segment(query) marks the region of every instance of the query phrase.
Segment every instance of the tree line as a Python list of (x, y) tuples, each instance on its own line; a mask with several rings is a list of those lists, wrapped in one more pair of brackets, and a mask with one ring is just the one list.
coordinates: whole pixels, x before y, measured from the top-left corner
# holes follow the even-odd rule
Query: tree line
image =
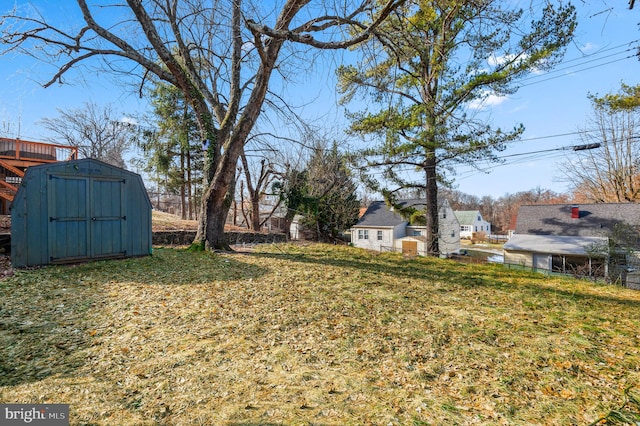
[[(233, 204), (233, 217), (242, 219), (234, 223), (256, 231), (261, 231), (272, 217), (281, 217), (280, 230), (287, 230), (297, 214), (314, 239), (332, 241), (357, 221), (359, 208), (366, 207), (371, 198), (381, 196), (359, 190), (350, 156), (340, 151), (338, 144), (329, 142), (332, 137), (309, 131), (296, 143), (297, 149), (289, 156), (275, 146), (242, 152), (235, 179), (238, 187)], [(155, 190), (178, 196), (183, 219), (194, 219), (203, 183), (202, 164), (204, 160), (203, 149), (197, 141), (197, 124), (179, 92), (166, 85), (158, 85), (151, 96), (153, 108), (151, 114), (137, 119), (144, 124), (117, 121), (119, 116), (111, 105), (85, 104), (83, 108), (59, 111), (59, 117), (42, 119), (42, 124), (53, 133), (52, 140), (80, 147), (81, 155), (98, 159), (121, 167), (125, 166), (124, 154), (136, 147), (140, 154), (132, 163), (144, 173)], [(623, 84), (620, 92), (599, 97), (590, 94), (593, 111), (579, 134), (580, 141), (598, 145), (596, 149), (572, 153), (572, 160), (562, 163), (558, 178), (564, 178), (570, 185), (570, 192), (561, 193), (539, 187), (498, 197), (468, 194), (446, 187), (440, 189), (439, 196), (448, 199), (454, 210), (479, 210), (485, 219), (491, 222), (495, 233), (506, 233), (511, 226), (520, 205), (613, 202), (640, 202), (640, 180), (638, 140), (638, 127), (640, 123), (640, 99), (635, 88)], [(425, 198), (424, 192), (419, 189), (406, 188), (395, 196), (401, 198)], [(261, 144), (269, 145), (264, 134)]]
[[(142, 147), (145, 160), (169, 188), (173, 186), (185, 200), (197, 199), (198, 226), (194, 247), (204, 249), (227, 248), (223, 225), (238, 193), (252, 206), (246, 217), (252, 226), (259, 226), (259, 211), (255, 211), (255, 201), (268, 194), (284, 201), (288, 208), (314, 218), (317, 233), (329, 238), (343, 223), (326, 215), (330, 205), (353, 206), (355, 200), (337, 197), (340, 192), (351, 193), (352, 170), (369, 190), (381, 194), (390, 205), (395, 205), (401, 191), (414, 190), (424, 194), (426, 205), (425, 219), (430, 254), (438, 255), (437, 199), (454, 180), (453, 170), (458, 163), (473, 164), (480, 158), (498, 161), (497, 154), (523, 133), (523, 123), (508, 129), (495, 128), (469, 107), (492, 96), (515, 93), (519, 80), (535, 71), (552, 68), (560, 61), (576, 30), (575, 6), (562, 2), (545, 2), (522, 9), (507, 1), (493, 0), (453, 2), (446, 0), (357, 0), (341, 2), (298, 0), (267, 2), (244, 0), (125, 1), (116, 10), (77, 0), (78, 20), (71, 25), (58, 24), (30, 4), (17, 6), (0, 16), (1, 54), (25, 54), (56, 67), (44, 87), (72, 78), (70, 71), (82, 66), (94, 67), (136, 87), (139, 93), (150, 98), (155, 112), (148, 130), (141, 131), (126, 123), (116, 126)], [(364, 148), (347, 154), (337, 138), (309, 144), (309, 132), (299, 132), (299, 137), (288, 136), (271, 123), (278, 117), (288, 127), (303, 127), (282, 87), (313, 61), (339, 49), (352, 49), (355, 62), (337, 66), (341, 102), (349, 108), (349, 134), (361, 138)], [(610, 111), (636, 111), (626, 100), (638, 94), (630, 90), (602, 101)], [(296, 150), (292, 146), (310, 146), (304, 165), (285, 159)], [(336, 182), (312, 173), (333, 173)], [(274, 155), (283, 167), (275, 169)]]

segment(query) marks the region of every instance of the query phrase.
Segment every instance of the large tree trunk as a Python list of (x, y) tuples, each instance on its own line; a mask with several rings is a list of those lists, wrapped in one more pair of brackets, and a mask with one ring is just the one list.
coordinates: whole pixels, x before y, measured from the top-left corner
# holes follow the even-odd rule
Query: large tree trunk
[(224, 230), (228, 209), (224, 208), (225, 197), (205, 196), (202, 201), (199, 222), (198, 231), (193, 244), (205, 249), (210, 250), (221, 249), (228, 250), (230, 248), (224, 236)]
[[(206, 250), (230, 250), (230, 246), (226, 240), (224, 230), (226, 219), (234, 198), (236, 182), (235, 166), (239, 156), (239, 151), (236, 144), (236, 149), (231, 149), (225, 153), (224, 158), (218, 163), (219, 169), (207, 183), (202, 198), (198, 223), (198, 230), (193, 245)], [(229, 143), (229, 147), (233, 147), (233, 143)]]
[(209, 185), (202, 199), (200, 217), (198, 223), (198, 230), (193, 244), (201, 248), (208, 250), (231, 250), (224, 232), (227, 216), (233, 201), (235, 190), (235, 174), (226, 186), (227, 191), (217, 190), (213, 184)]
[(427, 209), (426, 214), (427, 248), (427, 255), (432, 256), (439, 256), (439, 246), (438, 242), (439, 236), (438, 209), (437, 173), (436, 168), (436, 161), (435, 152), (431, 152), (427, 154), (425, 162), (426, 184), (426, 201)]
[(253, 193), (251, 199), (251, 229), (256, 232), (259, 232), (261, 227), (260, 215), (260, 211), (259, 194), (255, 192)]

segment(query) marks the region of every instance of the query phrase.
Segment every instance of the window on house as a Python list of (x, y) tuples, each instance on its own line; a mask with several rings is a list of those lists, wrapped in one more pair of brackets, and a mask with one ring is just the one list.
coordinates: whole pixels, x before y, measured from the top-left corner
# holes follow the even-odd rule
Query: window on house
[(445, 219), (446, 219), (447, 215), (446, 210), (444, 210), (442, 214), (442, 218)]
[(368, 230), (358, 230), (358, 239), (361, 240), (368, 240)]
[(422, 234), (423, 233), (419, 230), (414, 230), (413, 232), (413, 236), (421, 236)]
[(383, 231), (379, 230), (377, 232), (377, 239), (378, 241), (382, 241), (383, 239)]
[(478, 221), (482, 221), (482, 219), (480, 215), (478, 215), (477, 219)]

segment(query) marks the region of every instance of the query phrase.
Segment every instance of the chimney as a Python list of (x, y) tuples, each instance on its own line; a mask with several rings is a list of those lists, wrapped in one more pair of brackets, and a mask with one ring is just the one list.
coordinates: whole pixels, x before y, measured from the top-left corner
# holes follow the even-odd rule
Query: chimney
[(579, 219), (580, 212), (579, 211), (579, 206), (575, 205), (574, 204), (571, 208), (571, 218), (574, 219)]

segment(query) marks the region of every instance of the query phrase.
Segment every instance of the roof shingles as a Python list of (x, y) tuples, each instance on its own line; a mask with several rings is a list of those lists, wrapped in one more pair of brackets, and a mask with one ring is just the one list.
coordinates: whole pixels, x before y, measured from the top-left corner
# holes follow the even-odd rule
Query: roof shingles
[[(363, 216), (359, 220), (354, 227), (393, 227), (405, 223), (409, 222), (399, 214), (391, 210), (384, 201), (373, 201), (370, 205)], [(412, 206), (420, 210), (423, 210), (425, 206), (424, 200), (405, 200), (398, 203), (403, 206)]]
[[(600, 237), (610, 235), (614, 230), (614, 226), (619, 223), (624, 223), (636, 226), (640, 225), (640, 205), (633, 203), (605, 203), (601, 204), (588, 204), (572, 205), (568, 204), (548, 205), (524, 205), (520, 207), (516, 223), (515, 234), (574, 236), (589, 237), (596, 236)], [(579, 207), (579, 218), (572, 218), (572, 207)]]

